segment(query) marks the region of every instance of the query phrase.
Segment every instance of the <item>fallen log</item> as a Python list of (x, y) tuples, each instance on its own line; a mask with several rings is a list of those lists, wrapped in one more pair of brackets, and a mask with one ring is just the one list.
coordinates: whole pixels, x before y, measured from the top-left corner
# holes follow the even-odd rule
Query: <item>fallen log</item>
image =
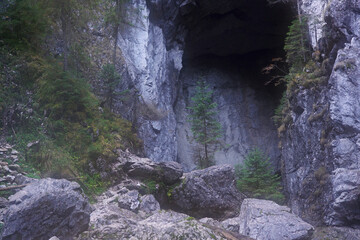
[(28, 185), (29, 184), (25, 184), (21, 185), (16, 185), (3, 188), (0, 188), (0, 191), (12, 190), (13, 189), (22, 188)]

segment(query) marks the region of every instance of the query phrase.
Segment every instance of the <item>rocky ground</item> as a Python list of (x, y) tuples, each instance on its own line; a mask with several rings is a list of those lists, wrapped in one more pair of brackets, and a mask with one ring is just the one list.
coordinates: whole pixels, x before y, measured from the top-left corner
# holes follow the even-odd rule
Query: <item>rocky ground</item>
[[(10, 197), (6, 204), (0, 205), (5, 212), (2, 233), (2, 239), (6, 240), (13, 239), (75, 239), (80, 240), (103, 239), (244, 239), (274, 240), (283, 239), (327, 239), (359, 239), (356, 230), (348, 228), (315, 228), (292, 213), (288, 207), (278, 205), (272, 201), (246, 198), (234, 187), (234, 169), (228, 165), (215, 166), (205, 169), (183, 174), (181, 166), (174, 162), (156, 163), (144, 158), (140, 158), (130, 154), (124, 154), (118, 159), (117, 166), (126, 175), (121, 182), (115, 185), (96, 198), (97, 202), (91, 205), (83, 193), (79, 184), (62, 179), (49, 179), (34, 180), (28, 185)], [(148, 179), (153, 179), (156, 184), (150, 188)]]

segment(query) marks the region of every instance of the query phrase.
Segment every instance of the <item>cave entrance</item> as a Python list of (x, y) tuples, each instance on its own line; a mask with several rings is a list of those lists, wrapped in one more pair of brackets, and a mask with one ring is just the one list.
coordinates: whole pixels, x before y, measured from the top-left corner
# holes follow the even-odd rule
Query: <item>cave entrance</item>
[[(272, 119), (275, 109), (279, 102), (285, 86), (276, 86), (271, 81), (273, 77), (264, 73), (263, 69), (271, 63), (272, 59), (286, 59), (283, 49), (285, 37), (294, 14), (290, 6), (283, 4), (269, 5), (266, 0), (228, 0), (224, 1), (208, 0), (199, 0), (195, 1), (187, 1), (187, 5), (183, 5), (183, 20), (187, 30), (183, 60), (183, 68), (180, 79), (182, 85), (180, 97), (175, 108), (177, 117), (178, 159), (186, 169), (190, 170), (196, 167), (194, 160), (194, 144), (190, 141), (191, 133), (189, 124), (186, 120), (186, 114), (196, 83), (200, 79), (204, 79), (214, 91), (214, 99), (218, 105), (218, 116), (223, 128), (223, 135), (214, 157), (217, 164), (228, 163), (234, 165), (242, 161), (251, 148), (258, 147), (269, 155), (275, 168), (279, 169), (280, 153), (278, 147), (277, 131)], [(284, 74), (278, 71), (278, 75)]]

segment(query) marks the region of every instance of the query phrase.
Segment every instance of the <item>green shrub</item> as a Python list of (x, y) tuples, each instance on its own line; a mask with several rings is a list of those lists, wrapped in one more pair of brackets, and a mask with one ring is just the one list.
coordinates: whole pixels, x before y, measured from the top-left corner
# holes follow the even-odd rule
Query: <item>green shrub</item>
[(250, 197), (273, 200), (281, 204), (284, 200), (284, 195), (280, 192), (281, 188), (280, 183), (280, 177), (276, 174), (274, 174), (269, 162), (269, 158), (261, 151), (256, 148), (250, 152), (245, 159), (243, 165), (236, 166), (237, 184), (238, 189), (245, 194)]
[(154, 194), (158, 192), (159, 187), (159, 183), (155, 182), (157, 181), (151, 180), (145, 180), (144, 183), (146, 187), (145, 188), (146, 192), (149, 194)]

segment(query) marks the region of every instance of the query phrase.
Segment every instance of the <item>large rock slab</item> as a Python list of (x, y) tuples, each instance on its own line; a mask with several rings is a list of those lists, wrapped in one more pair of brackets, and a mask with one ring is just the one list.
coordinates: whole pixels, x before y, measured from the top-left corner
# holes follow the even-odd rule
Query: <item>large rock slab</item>
[(285, 206), (281, 206), (271, 201), (255, 199), (245, 199), (242, 204), (240, 214), (238, 219), (240, 220), (239, 229), (240, 234), (243, 234), (259, 240), (303, 240), (310, 239), (314, 230), (312, 226), (305, 222), (295, 215), (291, 213), (289, 208)]
[(237, 190), (235, 185), (234, 168), (229, 165), (222, 165), (218, 166), (215, 166), (201, 170), (197, 170), (185, 174), (181, 184), (173, 189), (171, 197), (171, 202), (174, 208), (184, 212), (195, 217), (211, 217), (217, 219), (232, 217), (238, 214), (242, 198), (241, 193)]
[(53, 236), (56, 236), (62, 239), (72, 239), (72, 237), (86, 230), (88, 227), (90, 219), (91, 208), (87, 200), (83, 195), (79, 184), (65, 180), (43, 179), (29, 185), (9, 198), (9, 202), (10, 206), (5, 215), (4, 220), (5, 223), (2, 238), (4, 240), (32, 239), (40, 240), (45, 239), (47, 240)]
[(179, 163), (171, 161), (167, 162), (162, 162), (160, 163), (152, 161), (147, 158), (141, 158), (134, 155), (130, 155), (127, 159), (122, 159), (123, 170), (129, 177), (137, 179), (146, 180), (154, 180), (162, 182), (169, 185), (176, 183), (180, 178), (183, 174), (183, 170), (182, 167)]
[(333, 173), (332, 178), (332, 183), (334, 191), (334, 196), (335, 200), (331, 206), (333, 211), (330, 216), (332, 221), (332, 225), (346, 225), (346, 223), (356, 222), (360, 222), (360, 170), (351, 170), (343, 168), (337, 168)]

